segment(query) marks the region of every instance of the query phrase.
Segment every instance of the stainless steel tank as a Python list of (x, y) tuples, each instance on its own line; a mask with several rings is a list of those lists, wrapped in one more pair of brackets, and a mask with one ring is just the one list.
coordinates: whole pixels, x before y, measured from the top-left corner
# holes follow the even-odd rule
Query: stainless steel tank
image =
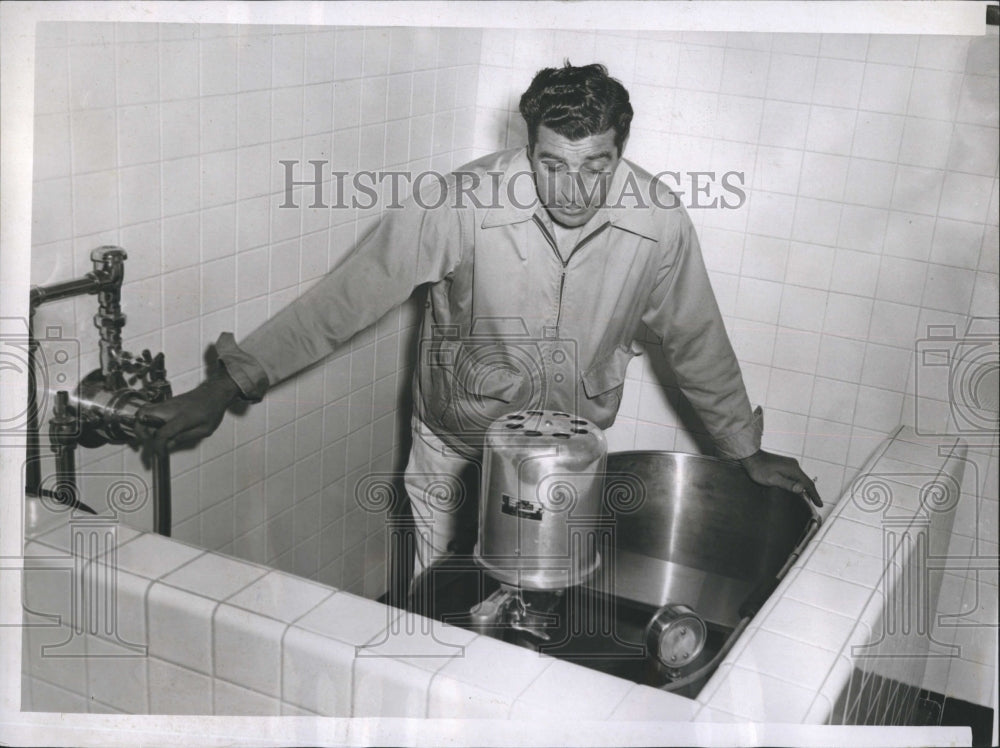
[(529, 410), (506, 415), (492, 423), (486, 434), (479, 511), (479, 532), (474, 558), (489, 574), (504, 583), (523, 589), (554, 590), (582, 583), (596, 571), (600, 563), (596, 534), (602, 519), (602, 497), (608, 445), (602, 431), (590, 421), (568, 413), (548, 410)]

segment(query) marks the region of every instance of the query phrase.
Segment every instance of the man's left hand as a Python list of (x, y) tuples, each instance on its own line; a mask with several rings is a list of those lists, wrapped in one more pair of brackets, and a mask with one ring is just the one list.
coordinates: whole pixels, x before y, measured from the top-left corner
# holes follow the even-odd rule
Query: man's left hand
[(740, 461), (746, 471), (755, 482), (762, 485), (779, 487), (795, 493), (804, 495), (818, 507), (824, 506), (813, 481), (805, 474), (795, 459), (760, 450), (754, 454)]

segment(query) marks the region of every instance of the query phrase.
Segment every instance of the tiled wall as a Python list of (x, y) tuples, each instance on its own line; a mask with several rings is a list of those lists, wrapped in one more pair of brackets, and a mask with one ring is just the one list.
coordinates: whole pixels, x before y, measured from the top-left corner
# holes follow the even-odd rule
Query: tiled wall
[[(296, 190), (297, 209), (284, 209), (284, 160), (329, 159), (331, 170), (448, 169), (470, 158), (481, 32), (459, 29), (386, 29), (178, 24), (43, 23), (38, 25), (32, 283), (47, 284), (81, 276), (92, 269), (89, 252), (103, 243), (123, 246), (128, 253), (122, 297), (125, 314), (124, 349), (163, 351), (174, 393), (194, 387), (204, 376), (206, 350), (222, 330), (244, 335), (338, 263), (377, 217), (354, 210), (309, 208), (313, 195)], [(172, 455), (174, 533), (177, 538), (368, 595), (384, 590), (384, 517), (363, 514), (349, 489), (358, 476), (398, 468), (400, 434), (405, 433), (409, 383), (407, 342), (417, 317), (412, 302), (361, 334), (324, 364), (271, 391), (265, 402), (228, 417), (211, 439)], [(131, 448), (109, 447), (78, 451), (86, 500), (103, 506), (105, 493), (138, 491), (138, 498), (117, 502), (121, 516), (141, 529), (151, 527), (151, 502), (141, 500), (150, 475)], [(97, 368), (96, 299), (90, 296), (43, 306), (34, 322), (40, 338), (51, 325), (79, 342), (78, 374)], [(299, 168), (293, 178), (308, 179), (313, 172)]]
[[(919, 378), (913, 367), (915, 347), (930, 325), (953, 325), (961, 339), (969, 315), (997, 315), (998, 107), (997, 34), (980, 37), (486, 30), (483, 34), (475, 144), (477, 154), (526, 142), (516, 102), (536, 70), (568, 59), (576, 65), (600, 61), (629, 88), (636, 114), (625, 156), (651, 171), (743, 171), (747, 201), (736, 210), (690, 209), (714, 286), (751, 398), (765, 408), (765, 448), (799, 458), (831, 502), (874, 446), (900, 422), (921, 425), (924, 433), (946, 433), (948, 391)], [(705, 443), (673, 387), (663, 392), (658, 382), (659, 355), (646, 355), (631, 366), (619, 418), (608, 434), (611, 449), (650, 448), (696, 451)]]

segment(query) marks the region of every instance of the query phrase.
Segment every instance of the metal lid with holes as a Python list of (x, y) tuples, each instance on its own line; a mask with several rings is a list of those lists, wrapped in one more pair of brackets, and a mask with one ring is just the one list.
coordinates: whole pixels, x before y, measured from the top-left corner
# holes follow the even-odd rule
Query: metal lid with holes
[(589, 464), (607, 454), (607, 444), (602, 430), (589, 420), (566, 412), (551, 410), (525, 410), (509, 414), (494, 421), (488, 429), (486, 441), (487, 446), (504, 452), (537, 453), (553, 447), (562, 457), (562, 465), (567, 468), (569, 463)]
[(556, 589), (581, 582), (597, 570), (600, 559), (593, 536), (601, 522), (602, 495), (607, 453), (606, 440), (600, 428), (590, 421), (566, 412), (550, 410), (525, 410), (503, 416), (492, 423), (487, 432), (481, 481), (479, 529), (475, 558), (490, 574), (506, 583), (531, 589)]

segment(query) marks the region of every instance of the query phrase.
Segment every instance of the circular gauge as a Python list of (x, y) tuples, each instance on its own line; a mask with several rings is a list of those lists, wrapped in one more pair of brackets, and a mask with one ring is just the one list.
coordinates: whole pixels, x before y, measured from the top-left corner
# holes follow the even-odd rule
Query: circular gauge
[(680, 604), (669, 604), (659, 609), (647, 625), (646, 640), (648, 651), (655, 654), (658, 661), (667, 668), (680, 669), (694, 661), (704, 648), (707, 636), (707, 629), (703, 620), (688, 606)]

